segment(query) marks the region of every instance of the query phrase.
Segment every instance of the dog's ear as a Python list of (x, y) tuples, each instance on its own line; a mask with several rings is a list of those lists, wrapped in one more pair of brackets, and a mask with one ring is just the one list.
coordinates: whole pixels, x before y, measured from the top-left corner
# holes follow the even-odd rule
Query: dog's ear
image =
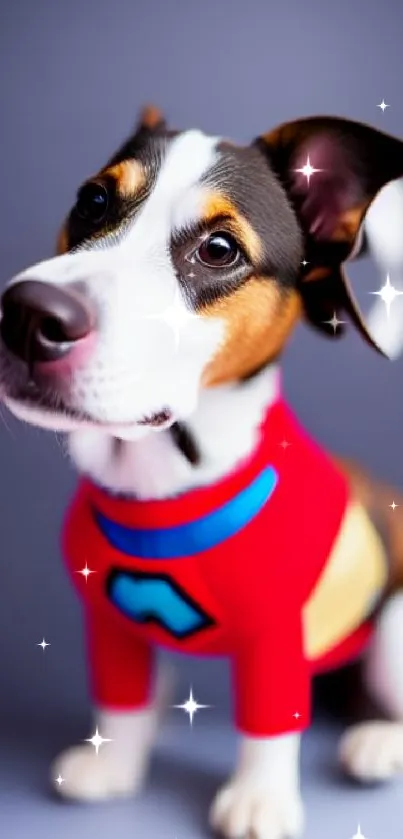
[(131, 134), (124, 142), (120, 148), (111, 156), (107, 163), (105, 168), (109, 168), (122, 160), (126, 158), (135, 157), (142, 148), (147, 145), (147, 142), (154, 137), (158, 139), (158, 135), (163, 135), (167, 133), (166, 121), (161, 112), (158, 108), (152, 105), (146, 105), (142, 109)]
[(166, 120), (159, 108), (154, 105), (145, 105), (140, 112), (135, 125), (131, 139), (132, 145), (143, 146), (151, 137), (156, 137), (160, 134), (165, 134), (167, 130), (167, 125)]
[(145, 105), (142, 109), (137, 119), (135, 130), (136, 135), (139, 131), (153, 134), (159, 131), (163, 131), (167, 128), (166, 120), (159, 108), (154, 105)]
[(332, 326), (332, 318), (345, 310), (368, 342), (381, 351), (369, 334), (343, 268), (343, 263), (352, 258), (359, 251), (361, 227), (369, 206), (385, 184), (403, 176), (403, 141), (363, 124), (340, 118), (314, 117), (286, 123), (270, 133), (259, 137), (255, 142), (268, 158), (271, 165), (284, 187), (295, 209), (305, 236), (305, 257), (301, 271), (300, 288), (307, 317), (314, 326), (331, 335), (341, 333), (340, 327)]

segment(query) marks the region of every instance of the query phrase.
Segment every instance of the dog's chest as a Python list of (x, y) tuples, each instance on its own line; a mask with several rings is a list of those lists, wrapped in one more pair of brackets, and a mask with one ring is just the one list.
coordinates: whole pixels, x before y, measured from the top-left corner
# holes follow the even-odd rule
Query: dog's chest
[[(81, 595), (101, 608), (107, 608), (130, 630), (142, 633), (153, 642), (192, 652), (226, 654), (237, 644), (284, 621), (284, 614), (299, 614), (324, 569), (346, 507), (348, 492), (344, 481), (325, 455), (312, 445), (281, 403), (270, 412), (269, 435), (250, 463), (226, 480), (210, 488), (192, 492), (179, 499), (152, 502), (118, 501), (85, 481), (78, 492), (67, 517), (64, 540), (65, 555)], [(86, 563), (93, 573), (85, 577), (77, 573)]]
[(250, 631), (256, 618), (262, 615), (265, 584), (263, 568), (267, 566), (266, 557), (270, 512), (270, 501), (276, 490), (278, 476), (272, 467), (266, 467), (246, 489), (220, 506), (186, 522), (163, 527), (129, 526), (91, 504), (78, 493), (68, 516), (65, 532), (65, 553), (71, 570), (79, 570), (85, 555), (90, 573), (85, 575), (73, 574), (74, 580), (84, 598), (114, 611), (117, 619), (122, 620), (130, 628), (145, 635), (153, 642), (175, 648), (222, 654), (230, 653), (232, 636), (240, 631)]

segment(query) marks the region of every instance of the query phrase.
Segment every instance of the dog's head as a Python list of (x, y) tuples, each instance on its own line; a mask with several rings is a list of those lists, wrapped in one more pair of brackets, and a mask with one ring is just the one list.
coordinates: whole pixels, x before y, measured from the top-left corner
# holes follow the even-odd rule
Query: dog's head
[(383, 185), (403, 174), (403, 143), (367, 126), (338, 118), (311, 118), (289, 123), (244, 148), (197, 131), (171, 132), (156, 109), (147, 108), (131, 137), (98, 174), (84, 183), (60, 234), (57, 256), (25, 270), (8, 284), (2, 298), (0, 384), (6, 403), (22, 419), (54, 429), (71, 430), (82, 424), (102, 425), (114, 435), (135, 439), (148, 426), (165, 427), (193, 412), (201, 388), (246, 378), (278, 356), (301, 313), (315, 325), (332, 336), (340, 330), (333, 318), (346, 310), (363, 335), (367, 334), (341, 265), (357, 251), (360, 229), (369, 205)]

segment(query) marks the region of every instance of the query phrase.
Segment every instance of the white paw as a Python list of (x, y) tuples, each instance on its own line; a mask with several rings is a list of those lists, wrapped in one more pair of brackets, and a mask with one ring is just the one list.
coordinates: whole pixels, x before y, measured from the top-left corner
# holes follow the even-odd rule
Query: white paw
[(66, 798), (84, 801), (98, 801), (110, 798), (130, 795), (138, 791), (142, 784), (145, 767), (145, 761), (129, 771), (108, 754), (107, 744), (102, 747), (97, 756), (93, 746), (84, 744), (65, 751), (55, 760), (51, 769), (51, 777), (52, 785), (59, 795)]
[(339, 757), (343, 767), (349, 775), (363, 782), (372, 782), (386, 780), (403, 772), (403, 724), (392, 722), (382, 721), (365, 723), (350, 728), (341, 739), (339, 750)]
[(297, 794), (281, 797), (274, 791), (256, 785), (249, 778), (247, 781), (235, 778), (225, 787), (219, 791), (213, 803), (210, 813), (210, 823), (212, 828), (228, 839), (287, 839), (293, 839), (300, 836), (303, 828), (303, 813), (302, 802)]

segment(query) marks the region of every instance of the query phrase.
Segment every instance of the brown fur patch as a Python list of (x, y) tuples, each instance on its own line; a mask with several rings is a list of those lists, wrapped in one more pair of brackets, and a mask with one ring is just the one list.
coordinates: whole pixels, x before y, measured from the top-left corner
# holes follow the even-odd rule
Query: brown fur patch
[(224, 320), (226, 327), (225, 338), (215, 357), (208, 365), (203, 376), (203, 385), (207, 387), (246, 377), (265, 363), (276, 356), (283, 346), (289, 333), (301, 314), (301, 299), (295, 291), (284, 292), (275, 280), (264, 277), (253, 277), (231, 295), (203, 308), (201, 315), (205, 317), (214, 317)]
[(330, 268), (320, 267), (316, 267), (303, 276), (303, 281), (308, 282), (326, 279), (326, 278), (330, 276), (331, 272)]
[(148, 104), (142, 110), (140, 114), (139, 122), (139, 126), (147, 129), (153, 131), (159, 126), (163, 124), (165, 120), (161, 111), (155, 106)]
[(345, 211), (338, 220), (337, 225), (332, 235), (332, 241), (347, 241), (351, 243), (355, 242), (356, 238), (369, 204), (369, 202), (366, 202), (358, 206)]
[(123, 161), (103, 171), (102, 174), (112, 176), (116, 182), (119, 194), (124, 198), (130, 198), (141, 192), (145, 189), (147, 181), (145, 170), (138, 161), (132, 159)]
[(285, 123), (270, 131), (262, 135), (261, 139), (271, 148), (285, 147), (290, 146), (296, 141), (301, 139), (300, 134), (302, 132), (302, 139), (309, 135), (309, 129), (306, 129), (305, 132), (301, 131), (302, 122), (294, 121), (296, 122)]
[(67, 230), (64, 224), (58, 235), (56, 243), (56, 255), (62, 255), (69, 250), (69, 246)]
[(202, 210), (202, 216), (207, 224), (213, 224), (216, 219), (226, 216), (226, 228), (228, 232), (232, 233), (239, 243), (245, 250), (252, 262), (258, 262), (262, 257), (262, 242), (250, 223), (247, 220), (237, 209), (230, 199), (218, 193), (210, 193)]

